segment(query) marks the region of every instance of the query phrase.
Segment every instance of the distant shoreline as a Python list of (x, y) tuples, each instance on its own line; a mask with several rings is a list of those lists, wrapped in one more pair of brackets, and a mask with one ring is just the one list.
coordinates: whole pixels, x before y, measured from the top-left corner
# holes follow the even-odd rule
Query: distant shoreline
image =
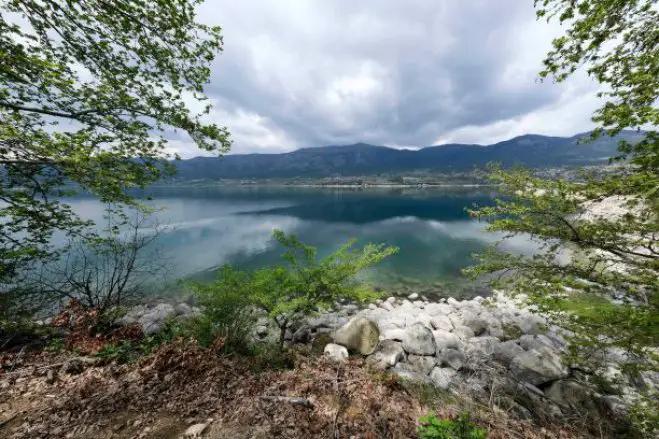
[(152, 185), (149, 187), (297, 187), (320, 188), (342, 188), (357, 189), (380, 188), (417, 188), (421, 189), (426, 188), (472, 188), (491, 187), (494, 185), (488, 184), (435, 184), (425, 183), (421, 184), (417, 183), (411, 184), (386, 184), (382, 183), (374, 184), (332, 184), (310, 183), (251, 183), (247, 184), (235, 183), (207, 183), (201, 184), (185, 183), (179, 184), (164, 184)]

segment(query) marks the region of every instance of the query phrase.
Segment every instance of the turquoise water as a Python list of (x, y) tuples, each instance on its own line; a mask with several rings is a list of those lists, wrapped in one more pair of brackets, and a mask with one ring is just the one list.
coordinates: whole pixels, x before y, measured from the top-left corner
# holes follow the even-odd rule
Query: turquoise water
[[(358, 246), (367, 242), (384, 243), (399, 247), (401, 251), (367, 273), (366, 277), (375, 284), (391, 289), (439, 290), (451, 285), (464, 283), (459, 270), (473, 263), (471, 255), (499, 237), (483, 232), (483, 225), (469, 218), (464, 208), (472, 206), (491, 204), (496, 193), (488, 189), (357, 189), (336, 189), (277, 187), (165, 187), (149, 189), (139, 195), (154, 197), (153, 204), (161, 209), (156, 215), (158, 222), (167, 228), (157, 245), (168, 262), (168, 282), (181, 278), (210, 279), (214, 269), (227, 262), (242, 268), (255, 268), (275, 262), (283, 251), (270, 238), (275, 227), (296, 235), (301, 241), (317, 246), (322, 257), (352, 238), (356, 238)], [(74, 209), (89, 218), (101, 218), (102, 207), (93, 200), (79, 199), (73, 202)], [(522, 240), (511, 244), (518, 251), (529, 251), (529, 243)]]

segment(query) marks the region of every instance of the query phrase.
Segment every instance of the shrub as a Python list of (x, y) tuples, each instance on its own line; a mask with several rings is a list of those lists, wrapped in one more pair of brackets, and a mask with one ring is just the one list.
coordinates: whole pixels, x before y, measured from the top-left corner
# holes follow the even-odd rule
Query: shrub
[(221, 345), (222, 349), (228, 352), (239, 352), (244, 353), (248, 348), (250, 334), (256, 322), (256, 318), (251, 289), (252, 285), (252, 275), (247, 272), (238, 271), (227, 265), (221, 268), (217, 274), (217, 281), (209, 284), (197, 283), (191, 283), (187, 284), (193, 291), (203, 311), (202, 315), (189, 322), (189, 329), (201, 346), (206, 347)]
[(435, 415), (430, 415), (420, 418), (421, 425), (418, 430), (420, 439), (485, 439), (487, 436), (487, 430), (479, 427), (470, 421), (470, 415), (466, 412), (462, 412), (454, 420), (442, 419), (438, 419)]
[(349, 242), (325, 258), (318, 261), (316, 248), (302, 243), (293, 235), (287, 235), (276, 229), (272, 237), (287, 249), (282, 256), (283, 264), (250, 272), (237, 271), (227, 266), (221, 270), (217, 281), (209, 285), (196, 285), (195, 289), (203, 307), (208, 325), (222, 325), (245, 336), (249, 333), (250, 326), (244, 326), (248, 320), (250, 305), (264, 311), (279, 328), (279, 346), (283, 347), (286, 330), (295, 322), (321, 309), (330, 308), (338, 298), (362, 301), (375, 299), (379, 296), (374, 290), (357, 279), (359, 273), (386, 257), (395, 253), (399, 249), (369, 243), (360, 250), (352, 249), (355, 240)]

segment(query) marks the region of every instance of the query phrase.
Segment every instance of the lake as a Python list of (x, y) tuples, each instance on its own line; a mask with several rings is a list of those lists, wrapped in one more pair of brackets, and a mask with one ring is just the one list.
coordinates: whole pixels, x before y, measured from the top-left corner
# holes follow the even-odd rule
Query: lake
[[(228, 262), (240, 268), (255, 268), (276, 262), (282, 251), (271, 239), (272, 231), (277, 228), (296, 235), (301, 241), (318, 246), (320, 256), (326, 255), (354, 237), (358, 246), (368, 242), (389, 244), (400, 248), (399, 253), (387, 259), (366, 275), (368, 280), (379, 286), (399, 292), (411, 289), (455, 295), (466, 295), (479, 293), (462, 279), (459, 271), (473, 262), (471, 255), (500, 237), (483, 232), (483, 224), (469, 218), (465, 207), (492, 204), (496, 193), (489, 188), (367, 188), (363, 189), (341, 188), (226, 186), (189, 187), (151, 187), (139, 195), (153, 197), (153, 204), (162, 209), (155, 214), (159, 222), (168, 227), (158, 243), (170, 266), (167, 282), (182, 278), (210, 279), (214, 269)], [(71, 202), (74, 209), (86, 218), (100, 219), (102, 212), (101, 206), (94, 200), (81, 198)], [(508, 243), (510, 251), (530, 252), (528, 240), (520, 239)]]

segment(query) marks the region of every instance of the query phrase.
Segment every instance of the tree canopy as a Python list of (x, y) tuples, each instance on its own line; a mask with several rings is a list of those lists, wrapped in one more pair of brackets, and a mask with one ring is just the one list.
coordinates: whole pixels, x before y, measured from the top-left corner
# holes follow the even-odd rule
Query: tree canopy
[(659, 186), (659, 138), (656, 131), (659, 120), (657, 104), (659, 93), (659, 15), (655, 0), (535, 0), (538, 19), (558, 20), (567, 27), (566, 34), (554, 40), (552, 49), (546, 57), (540, 77), (562, 82), (582, 67), (603, 86), (599, 95), (604, 102), (592, 118), (600, 126), (591, 136), (614, 135), (624, 129), (640, 129), (645, 138), (637, 142), (620, 142), (618, 156), (611, 159), (613, 172), (584, 174), (578, 181), (540, 179), (533, 171), (521, 169), (507, 170), (494, 166), (489, 177), (503, 195), (494, 207), (474, 208), (470, 214), (489, 222), (488, 230), (502, 232), (508, 237), (519, 235), (530, 237), (539, 248), (532, 256), (506, 253), (498, 245), (478, 257), (481, 263), (467, 271), (474, 275), (493, 274), (493, 284), (515, 294), (524, 294), (572, 335), (572, 360), (591, 373), (597, 373), (606, 353), (625, 352), (627, 365), (639, 372), (659, 369)]
[(53, 254), (49, 244), (52, 233), (57, 229), (76, 234), (86, 226), (60, 198), (76, 189), (91, 192), (104, 202), (135, 203), (128, 190), (154, 181), (170, 170), (165, 161), (174, 157), (167, 145), (176, 130), (185, 133), (203, 150), (220, 153), (228, 151), (230, 143), (228, 130), (207, 121), (211, 106), (203, 88), (210, 78), (210, 64), (222, 49), (221, 28), (197, 23), (196, 8), (201, 0), (1, 0), (0, 5), (0, 216), (0, 283), (10, 282), (20, 267)]

